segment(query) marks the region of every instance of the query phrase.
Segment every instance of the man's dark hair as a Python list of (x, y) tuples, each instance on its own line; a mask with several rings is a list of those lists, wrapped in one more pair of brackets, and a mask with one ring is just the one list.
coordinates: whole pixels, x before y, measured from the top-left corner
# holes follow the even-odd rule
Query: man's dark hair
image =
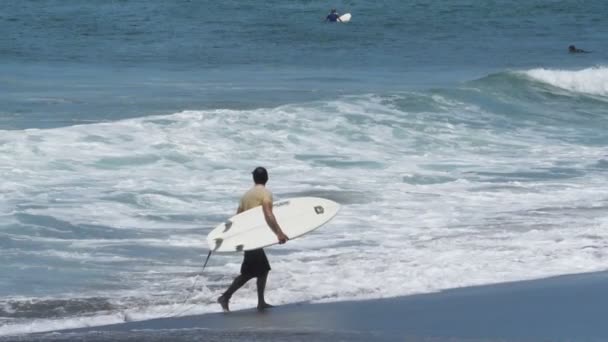
[(258, 167), (254, 169), (252, 173), (254, 182), (256, 184), (260, 184), (265, 185), (268, 180), (268, 175), (267, 170), (263, 167)]

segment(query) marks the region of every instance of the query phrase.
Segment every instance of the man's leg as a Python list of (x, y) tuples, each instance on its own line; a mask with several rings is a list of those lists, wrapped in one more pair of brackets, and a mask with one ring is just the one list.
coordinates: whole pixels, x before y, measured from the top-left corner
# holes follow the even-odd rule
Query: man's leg
[(241, 287), (249, 281), (252, 277), (246, 276), (242, 275), (237, 276), (229, 287), (224, 294), (223, 294), (217, 299), (218, 303), (222, 306), (223, 311), (228, 312), (229, 310), (229, 301), (233, 294)]
[(257, 277), (257, 284), (256, 282), (257, 288), (258, 302), (257, 309), (260, 310), (264, 310), (264, 309), (272, 307), (273, 306), (265, 302), (264, 293), (268, 275), (268, 271), (264, 273), (264, 274)]

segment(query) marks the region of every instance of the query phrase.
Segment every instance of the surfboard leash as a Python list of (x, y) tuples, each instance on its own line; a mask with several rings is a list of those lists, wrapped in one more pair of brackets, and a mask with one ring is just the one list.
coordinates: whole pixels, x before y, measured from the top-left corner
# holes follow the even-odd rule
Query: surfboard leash
[(213, 251), (214, 250), (210, 250), (207, 256), (202, 269), (201, 271), (201, 275), (204, 270), (208, 262)]
[[(190, 293), (186, 298), (181, 305), (185, 305), (192, 297), (192, 293), (193, 293), (198, 281), (199, 277), (203, 272), (214, 250), (210, 250), (206, 258), (202, 269), (200, 273), (196, 275), (196, 277), (192, 286), (188, 292)], [(179, 315), (191, 309), (194, 305), (190, 305), (190, 306), (180, 311), (173, 311), (166, 314), (158, 318), (165, 318), (174, 317)], [(126, 322), (130, 321), (127, 314), (123, 312), (124, 319)]]
[[(190, 293), (182, 304), (182, 306), (185, 305), (191, 299), (197, 284), (199, 277), (203, 273), (206, 266), (212, 254), (213, 250), (210, 250), (206, 258), (201, 271), (196, 277), (192, 286), (188, 292)], [(189, 310), (194, 306), (190, 304), (190, 306), (182, 310), (183, 311), (174, 312), (164, 317), (174, 317), (184, 313)]]

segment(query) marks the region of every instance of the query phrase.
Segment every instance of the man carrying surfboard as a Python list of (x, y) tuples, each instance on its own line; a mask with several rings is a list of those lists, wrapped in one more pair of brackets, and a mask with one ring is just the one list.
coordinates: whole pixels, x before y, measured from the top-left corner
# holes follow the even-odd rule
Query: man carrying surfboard
[[(217, 300), (225, 312), (229, 312), (229, 303), (230, 299), (235, 292), (252, 278), (257, 278), (257, 282), (258, 310), (263, 310), (272, 306), (265, 302), (264, 293), (268, 274), (271, 269), (264, 250), (261, 248), (244, 252), (244, 258), (241, 267), (241, 274), (237, 276), (227, 290)], [(275, 234), (280, 244), (285, 243), (289, 238), (284, 234), (273, 213), (272, 208), (273, 201), (272, 194), (265, 186), (268, 180), (268, 174), (266, 169), (262, 167), (257, 167), (252, 173), (253, 176), (254, 186), (242, 196), (237, 210), (237, 214), (261, 205), (266, 223)]]

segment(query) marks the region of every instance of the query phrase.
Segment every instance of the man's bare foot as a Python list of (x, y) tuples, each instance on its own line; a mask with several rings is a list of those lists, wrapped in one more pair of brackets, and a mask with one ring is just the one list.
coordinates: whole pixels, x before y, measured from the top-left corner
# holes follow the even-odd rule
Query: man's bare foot
[(262, 304), (258, 304), (257, 309), (259, 311), (264, 311), (266, 309), (274, 307), (274, 306), (267, 303), (260, 303)]
[(229, 300), (223, 296), (220, 296), (217, 300), (217, 301), (221, 306), (224, 312), (229, 312)]

